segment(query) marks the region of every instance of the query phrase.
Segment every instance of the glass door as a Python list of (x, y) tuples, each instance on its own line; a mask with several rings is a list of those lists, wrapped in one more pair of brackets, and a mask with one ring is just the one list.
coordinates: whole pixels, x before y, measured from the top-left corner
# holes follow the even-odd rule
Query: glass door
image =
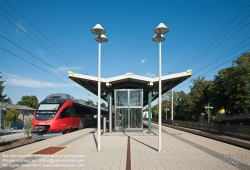
[(131, 108), (130, 111), (130, 128), (142, 128), (142, 109), (138, 108)]
[(126, 108), (117, 108), (116, 111), (116, 129), (120, 130), (124, 130), (124, 129), (128, 128), (128, 109)]
[(134, 130), (143, 129), (142, 119), (143, 99), (143, 90), (141, 89), (116, 89), (115, 92), (115, 130)]

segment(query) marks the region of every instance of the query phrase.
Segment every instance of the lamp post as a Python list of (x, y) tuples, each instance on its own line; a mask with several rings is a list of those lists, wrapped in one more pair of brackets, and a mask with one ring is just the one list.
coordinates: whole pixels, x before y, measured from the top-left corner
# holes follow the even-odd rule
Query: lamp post
[(205, 109), (208, 109), (208, 123), (210, 123), (210, 116), (209, 109), (213, 109), (213, 107), (209, 106), (209, 104), (208, 102), (208, 106), (205, 107)]
[(3, 116), (1, 111), (3, 107), (4, 109), (6, 107), (3, 103), (2, 105), (0, 101), (0, 127), (1, 129), (4, 125), (3, 120)]
[(172, 87), (171, 94), (171, 119), (173, 122), (173, 111), (174, 113), (173, 106), (173, 98), (174, 100), (173, 93), (173, 89)]
[(167, 119), (167, 112), (169, 109), (168, 110), (166, 105), (166, 121)]
[(99, 153), (100, 151), (100, 123), (101, 115), (100, 100), (101, 94), (100, 96), (101, 90), (101, 85), (100, 81), (101, 77), (101, 43), (103, 42), (107, 42), (108, 40), (105, 35), (104, 35), (106, 31), (104, 30), (100, 24), (96, 24), (91, 30), (92, 33), (97, 35), (96, 39), (94, 40), (98, 42), (98, 119), (97, 126), (98, 132), (97, 139), (98, 147), (97, 145), (98, 151)]
[(170, 30), (162, 23), (160, 23), (154, 31), (156, 34), (153, 38), (152, 40), (155, 42), (159, 42), (159, 109), (158, 126), (159, 124), (158, 131), (159, 131), (158, 134), (158, 152), (162, 151), (161, 150), (161, 108), (162, 96), (162, 92), (161, 75), (161, 42), (165, 40), (165, 37), (161, 34), (164, 34), (168, 32)]

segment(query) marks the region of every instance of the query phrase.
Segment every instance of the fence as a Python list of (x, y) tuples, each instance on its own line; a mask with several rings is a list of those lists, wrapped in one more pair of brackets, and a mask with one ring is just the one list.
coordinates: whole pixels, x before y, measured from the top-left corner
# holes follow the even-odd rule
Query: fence
[[(171, 125), (179, 126), (187, 128), (199, 130), (209, 132), (220, 134), (237, 137), (237, 138), (250, 139), (250, 126), (231, 125), (227, 124), (213, 123), (204, 123), (198, 122), (188, 121), (172, 120), (174, 121), (168, 120), (162, 120), (162, 124), (163, 123)], [(152, 121), (158, 122), (158, 119), (152, 119)]]

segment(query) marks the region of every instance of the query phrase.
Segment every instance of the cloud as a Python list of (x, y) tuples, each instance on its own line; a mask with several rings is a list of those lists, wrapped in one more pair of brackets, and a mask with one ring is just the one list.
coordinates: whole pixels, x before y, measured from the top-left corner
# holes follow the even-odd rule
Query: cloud
[(26, 33), (28, 33), (28, 31), (19, 23), (21, 22), (17, 22), (16, 25), (19, 29)]
[(14, 86), (19, 86), (33, 88), (46, 88), (48, 87), (53, 88), (57, 88), (70, 87), (70, 85), (68, 84), (62, 84), (50, 82), (45, 82), (28, 78), (23, 77), (14, 75), (8, 75), (8, 77), (5, 82), (5, 85)]
[(143, 60), (140, 61), (143, 63), (145, 63), (147, 61), (143, 59)]
[(156, 77), (156, 75), (154, 74), (150, 74), (148, 71), (146, 75), (146, 76), (151, 77)]
[(80, 39), (81, 42), (87, 42), (83, 39)]

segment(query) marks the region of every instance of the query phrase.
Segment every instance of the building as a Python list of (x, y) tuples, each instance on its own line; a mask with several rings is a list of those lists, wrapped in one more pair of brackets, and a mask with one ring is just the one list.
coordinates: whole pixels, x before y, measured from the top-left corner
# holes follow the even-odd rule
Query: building
[[(143, 107), (148, 106), (148, 112), (152, 114), (151, 111), (151, 102), (159, 97), (159, 77), (154, 77), (154, 78), (135, 75), (132, 73), (127, 73), (124, 75), (108, 78), (101, 78), (100, 83), (101, 95), (100, 97), (104, 100), (108, 102), (110, 109), (110, 106), (114, 107), (114, 118), (111, 111), (109, 111), (109, 132), (111, 132), (113, 126), (115, 131), (143, 131)], [(161, 76), (161, 81), (162, 85), (161, 94), (163, 94), (170, 90), (190, 77), (191, 77), (191, 70), (187, 70), (186, 72), (172, 74)], [(80, 74), (69, 71), (69, 78), (77, 83), (94, 94), (98, 96), (98, 77)], [(151, 123), (149, 123), (148, 130), (151, 134)], [(112, 122), (111, 115), (114, 119), (114, 122)], [(151, 122), (151, 118), (149, 118), (149, 122)]]
[(0, 126), (5, 126), (4, 120), (4, 116), (10, 108), (11, 109), (16, 109), (19, 113), (18, 120), (13, 124), (17, 124), (17, 126), (21, 126), (21, 123), (23, 127), (23, 123), (25, 119), (25, 117), (33, 117), (35, 109), (32, 108), (27, 106), (11, 104), (2, 104), (3, 107), (1, 109), (1, 113), (0, 118), (1, 116), (0, 122)]
[[(143, 114), (143, 118), (148, 118), (148, 111), (144, 111)], [(152, 111), (151, 113), (151, 119), (152, 117)]]

